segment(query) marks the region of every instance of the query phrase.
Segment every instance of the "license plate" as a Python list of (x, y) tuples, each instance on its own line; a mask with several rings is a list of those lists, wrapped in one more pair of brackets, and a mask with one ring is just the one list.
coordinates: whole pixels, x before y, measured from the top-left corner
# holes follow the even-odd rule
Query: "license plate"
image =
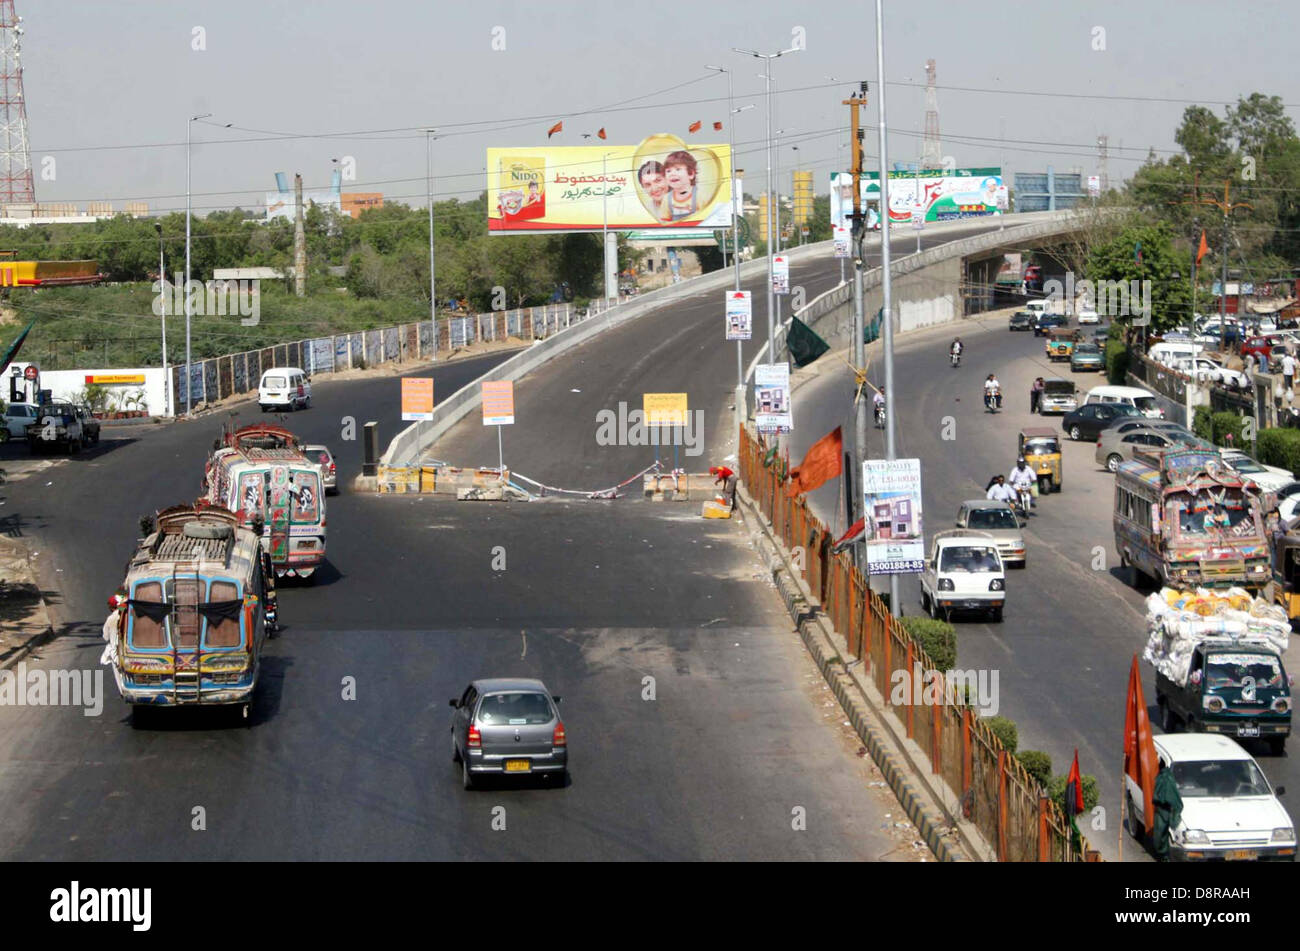
[(1237, 735), (1241, 737), (1257, 737), (1261, 734), (1258, 724), (1243, 724), (1238, 726)]
[(1257, 859), (1257, 852), (1253, 850), (1228, 850), (1225, 855), (1226, 860), (1244, 860), (1246, 861)]
[(531, 762), (525, 759), (521, 760), (506, 760), (504, 767), (506, 772), (529, 772), (531, 769)]

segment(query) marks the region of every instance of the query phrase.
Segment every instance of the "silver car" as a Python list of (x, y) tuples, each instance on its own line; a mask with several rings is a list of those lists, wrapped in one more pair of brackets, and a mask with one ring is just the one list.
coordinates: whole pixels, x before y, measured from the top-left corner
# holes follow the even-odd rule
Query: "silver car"
[(327, 495), (337, 494), (337, 478), (336, 465), (330, 451), (326, 446), (318, 444), (312, 444), (304, 446), (304, 452), (310, 460), (320, 466), (322, 473), (322, 485)]
[(977, 530), (992, 537), (995, 541), (1004, 564), (1024, 567), (1026, 563), (1026, 551), (1021, 524), (1008, 502), (985, 499), (971, 499), (961, 503), (956, 522), (957, 527)]
[(561, 698), (550, 694), (545, 685), (537, 679), (497, 678), (474, 680), (460, 697), (449, 700), (454, 710), (450, 729), (453, 761), (460, 764), (464, 789), (472, 789), (477, 778), (486, 775), (518, 776), (551, 775), (562, 787), (567, 779), (567, 735), (557, 707)]
[(1187, 443), (1195, 439), (1189, 440), (1176, 431), (1159, 431), (1149, 428), (1136, 428), (1124, 432), (1108, 429), (1101, 431), (1096, 444), (1095, 461), (1112, 472), (1117, 471), (1119, 464), (1133, 459), (1133, 454), (1136, 449), (1147, 449), (1160, 450)]

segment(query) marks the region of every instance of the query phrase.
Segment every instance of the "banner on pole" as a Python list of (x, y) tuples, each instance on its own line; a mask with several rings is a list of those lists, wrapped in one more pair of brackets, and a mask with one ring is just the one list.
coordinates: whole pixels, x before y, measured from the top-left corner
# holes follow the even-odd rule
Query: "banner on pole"
[(784, 255), (775, 255), (773, 259), (773, 273), (772, 278), (774, 292), (778, 294), (789, 294), (789, 259)]
[(792, 411), (788, 363), (757, 365), (755, 369), (755, 397), (756, 411), (755, 420), (757, 432), (767, 434), (792, 433)]
[(890, 460), (865, 460), (863, 464), (864, 511), (867, 519), (867, 558), (869, 575), (888, 574), (920, 573), (924, 566), (924, 547), (920, 460), (913, 458)]
[(515, 423), (514, 411), (513, 380), (487, 381), (482, 383), (482, 412), (484, 425), (510, 425)]
[(432, 419), (434, 400), (434, 378), (402, 378), (401, 383), (401, 408), (403, 421), (427, 421)]
[(752, 338), (752, 304), (750, 291), (727, 291), (725, 303), (726, 327), (726, 340), (748, 340)]
[(643, 410), (646, 426), (685, 426), (687, 422), (688, 402), (687, 393), (643, 393)]
[(837, 259), (846, 259), (851, 257), (851, 228), (841, 225), (837, 225), (833, 227), (834, 237), (834, 257)]

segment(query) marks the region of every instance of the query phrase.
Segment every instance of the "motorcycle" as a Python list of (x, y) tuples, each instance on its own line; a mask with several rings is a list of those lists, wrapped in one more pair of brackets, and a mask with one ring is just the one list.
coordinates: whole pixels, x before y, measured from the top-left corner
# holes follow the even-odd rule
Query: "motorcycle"
[(1001, 406), (1001, 396), (1000, 389), (994, 389), (992, 390), (986, 390), (984, 402), (987, 410), (992, 413), (997, 413)]
[(953, 368), (959, 367), (961, 359), (961, 355), (959, 351), (950, 351), (950, 363)]
[(875, 424), (877, 428), (884, 428), (886, 421), (886, 413), (885, 404), (879, 403), (875, 405), (874, 413), (875, 415)]
[(1032, 489), (1027, 486), (1015, 486), (1018, 496), (1018, 505), (1022, 517), (1028, 517), (1031, 513), (1033, 506), (1033, 496)]

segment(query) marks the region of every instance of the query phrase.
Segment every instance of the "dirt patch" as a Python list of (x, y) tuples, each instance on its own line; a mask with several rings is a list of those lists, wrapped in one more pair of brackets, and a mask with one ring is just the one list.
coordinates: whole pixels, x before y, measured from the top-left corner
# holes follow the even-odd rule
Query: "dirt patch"
[(37, 583), (28, 548), (17, 540), (0, 537), (0, 667), (4, 667), (24, 656), (29, 647), (42, 640), (51, 633), (52, 627), (43, 593)]

